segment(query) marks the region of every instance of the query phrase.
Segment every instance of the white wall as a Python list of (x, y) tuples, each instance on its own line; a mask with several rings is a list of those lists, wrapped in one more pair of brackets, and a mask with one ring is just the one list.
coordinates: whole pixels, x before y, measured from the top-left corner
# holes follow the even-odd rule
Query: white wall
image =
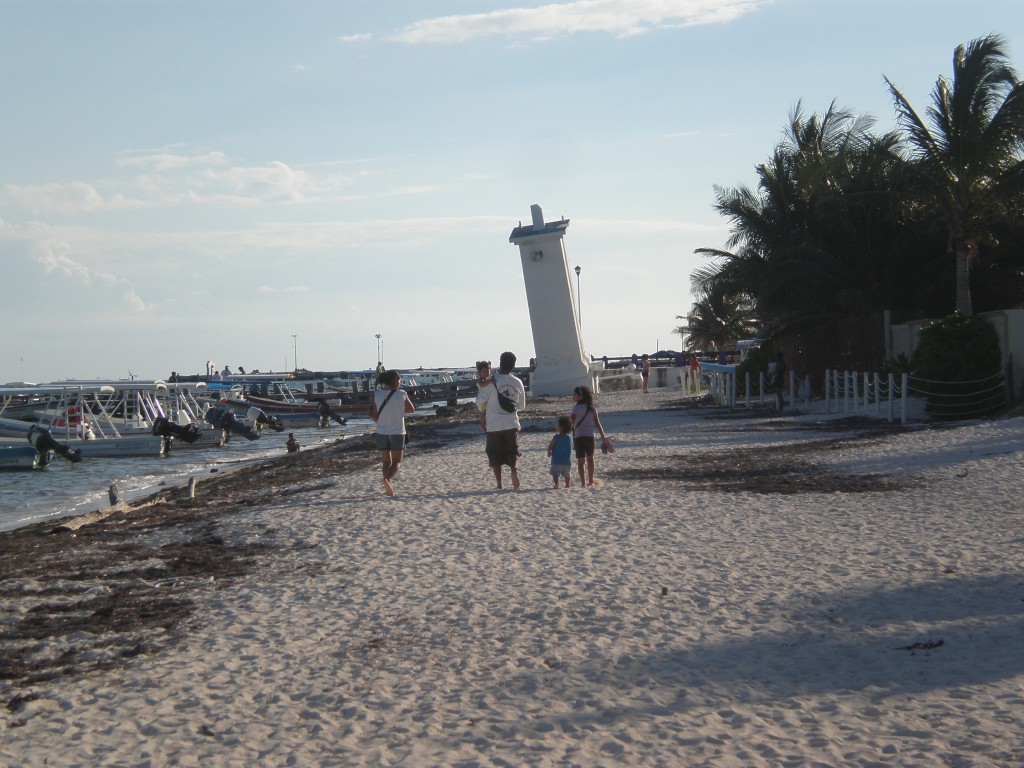
[[(995, 330), (999, 341), (1003, 367), (1012, 362), (1012, 371), (1014, 390), (1014, 399), (1019, 400), (1024, 394), (1024, 309), (1012, 309), (981, 313), (977, 316), (989, 322)], [(892, 355), (895, 359), (902, 352), (909, 359), (917, 347), (921, 329), (933, 322), (932, 318), (899, 325), (893, 325), (890, 330)]]

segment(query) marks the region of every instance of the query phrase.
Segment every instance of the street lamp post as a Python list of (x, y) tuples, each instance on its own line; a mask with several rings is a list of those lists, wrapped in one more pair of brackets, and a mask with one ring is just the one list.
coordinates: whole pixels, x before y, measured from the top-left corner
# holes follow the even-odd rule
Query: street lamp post
[(378, 332), (375, 336), (377, 343), (377, 356), (378, 364), (383, 364), (382, 355), (382, 335)]
[(297, 361), (297, 334), (292, 334), (293, 342), (293, 355), (294, 369), (297, 373), (298, 370)]
[(577, 265), (574, 270), (577, 277), (577, 317), (578, 325), (581, 325), (581, 307), (580, 284), (581, 267)]

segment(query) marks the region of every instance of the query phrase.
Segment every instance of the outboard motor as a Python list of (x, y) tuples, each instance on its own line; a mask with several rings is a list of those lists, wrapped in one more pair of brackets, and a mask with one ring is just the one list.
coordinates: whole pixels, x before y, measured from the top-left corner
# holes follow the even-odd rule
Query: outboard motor
[(44, 466), (48, 463), (47, 452), (52, 451), (73, 463), (79, 463), (82, 459), (80, 449), (73, 449), (64, 444), (60, 443), (52, 437), (48, 430), (38, 425), (33, 425), (26, 434), (28, 441), (37, 452), (40, 466)]
[(189, 444), (193, 444), (200, 436), (200, 431), (193, 423), (183, 427), (163, 417), (154, 418), (152, 429), (152, 434), (163, 438), (162, 452), (166, 454), (170, 452), (172, 439), (178, 439), (183, 440)]
[(189, 424), (186, 426), (179, 425), (163, 417), (158, 417), (153, 421), (152, 434), (156, 436), (167, 437), (171, 437), (182, 440), (190, 444), (196, 443), (200, 436), (200, 429), (194, 424)]
[(252, 406), (247, 410), (246, 415), (247, 420), (252, 422), (258, 433), (263, 425), (277, 432), (284, 432), (284, 426), (279, 418), (267, 415), (262, 409)]
[(321, 399), (318, 404), (319, 424), (320, 428), (328, 428), (330, 420), (334, 420), (340, 425), (344, 426), (346, 422), (345, 418), (340, 416), (333, 411), (328, 403), (325, 399)]
[(207, 411), (204, 418), (209, 424), (230, 434), (238, 434), (243, 436), (250, 440), (255, 440), (259, 438), (252, 428), (240, 422), (230, 410), (219, 406), (215, 406)]

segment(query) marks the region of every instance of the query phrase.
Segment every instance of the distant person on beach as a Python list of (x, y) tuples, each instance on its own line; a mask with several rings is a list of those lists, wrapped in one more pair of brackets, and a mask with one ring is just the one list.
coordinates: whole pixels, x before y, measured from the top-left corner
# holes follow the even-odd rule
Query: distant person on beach
[[(486, 454), (495, 478), (498, 490), (502, 488), (502, 473), (504, 465), (509, 465), (513, 489), (519, 490), (520, 482), (517, 470), (517, 460), (519, 455), (518, 434), (520, 427), (518, 412), (526, 403), (525, 386), (513, 373), (517, 357), (511, 352), (506, 351), (501, 354), (499, 361), (499, 372), (491, 376), (489, 385), (482, 387), (478, 394), (477, 405), (480, 410), (480, 425), (486, 434)], [(505, 407), (512, 407), (511, 412)]]
[(287, 453), (292, 453), (296, 452), (300, 450), (301, 446), (293, 433), (289, 433), (289, 436), (286, 442)]
[(606, 441), (607, 437), (594, 404), (592, 391), (586, 386), (577, 386), (573, 392), (574, 405), (571, 412), (571, 419), (574, 445), (580, 482), (583, 487), (594, 485), (595, 464), (594, 460), (595, 444), (595, 432), (600, 434), (602, 441)]
[(375, 371), (378, 375), (384, 372), (385, 370), (382, 361), (378, 361)]
[(547, 454), (551, 460), (550, 473), (553, 479), (553, 489), (559, 489), (559, 477), (564, 478), (564, 487), (568, 489), (571, 485), (571, 470), (573, 442), (571, 437), (572, 427), (572, 419), (567, 416), (561, 416), (556, 423), (556, 433), (548, 445)]
[(782, 414), (785, 402), (785, 389), (787, 378), (788, 368), (782, 351), (779, 351), (776, 356), (774, 373), (772, 383), (775, 392), (777, 413)]
[(400, 388), (401, 377), (397, 370), (388, 370), (380, 373), (377, 378), (378, 387), (374, 392), (369, 416), (377, 423), (376, 436), (376, 445), (381, 454), (383, 479), (386, 495), (394, 496), (393, 481), (399, 470), (403, 459), (406, 439), (405, 415), (414, 412), (415, 408), (407, 393)]
[(645, 393), (649, 393), (649, 380), (651, 365), (649, 354), (645, 353), (641, 357), (641, 367), (642, 385), (643, 383), (642, 392)]

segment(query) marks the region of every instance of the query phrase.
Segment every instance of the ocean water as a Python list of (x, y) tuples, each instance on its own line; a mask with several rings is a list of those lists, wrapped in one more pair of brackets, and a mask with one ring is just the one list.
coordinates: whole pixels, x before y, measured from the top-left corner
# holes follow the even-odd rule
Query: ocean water
[[(190, 477), (195, 476), (200, 480), (214, 471), (225, 472), (249, 463), (285, 454), (287, 434), (265, 431), (259, 440), (249, 441), (234, 435), (225, 448), (195, 449), (174, 445), (168, 456), (86, 459), (75, 465), (57, 456), (43, 471), (0, 471), (0, 530), (8, 530), (41, 521), (75, 515), (109, 507), (108, 489), (116, 481), (122, 500), (129, 501), (152, 493), (164, 485), (186, 485)], [(373, 422), (368, 419), (350, 418), (344, 428), (334, 424), (328, 431), (313, 427), (293, 430), (304, 449), (335, 440), (343, 435), (351, 436), (373, 431)]]

